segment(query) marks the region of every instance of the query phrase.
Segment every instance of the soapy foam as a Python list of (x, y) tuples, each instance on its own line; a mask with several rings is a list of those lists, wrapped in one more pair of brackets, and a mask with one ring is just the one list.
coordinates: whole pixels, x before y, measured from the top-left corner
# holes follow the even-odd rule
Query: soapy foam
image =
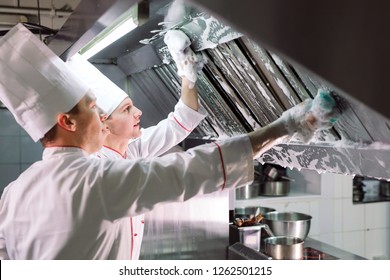
[(203, 32), (201, 38), (201, 43), (202, 49), (211, 49), (216, 47), (221, 44), (228, 42), (242, 36), (239, 32), (233, 32), (230, 27), (226, 26), (222, 27), (221, 23), (213, 17), (209, 17), (204, 20), (204, 23), (206, 27)]
[(164, 37), (164, 41), (168, 47), (178, 69), (178, 75), (186, 77), (191, 83), (188, 87), (193, 88), (197, 79), (197, 72), (201, 70), (203, 66), (206, 62), (202, 54), (197, 55), (191, 50), (190, 46), (191, 42), (187, 35), (183, 32), (179, 30), (169, 30)]
[(340, 113), (336, 107), (336, 102), (329, 93), (321, 89), (320, 88), (314, 100), (308, 99), (301, 103), (286, 111), (282, 115), (282, 119), (289, 134), (299, 139), (305, 143), (308, 143), (318, 131), (331, 128), (336, 121), (339, 114)]
[[(324, 143), (316, 141), (310, 143), (310, 146), (298, 144), (291, 146), (285, 142), (281, 145), (277, 146), (263, 154), (259, 160), (262, 162), (271, 162), (276, 163), (282, 166), (287, 166), (299, 169), (303, 168), (317, 171), (320, 174), (324, 172), (340, 173), (354, 176), (356, 174), (369, 174), (378, 179), (389, 178), (388, 167), (388, 162), (387, 157), (390, 147), (387, 143), (376, 142), (369, 144), (356, 143), (342, 139), (342, 140)], [(371, 151), (376, 155), (373, 157)], [(370, 155), (369, 160), (366, 156)]]
[(180, 22), (185, 18), (186, 14), (186, 10), (184, 5), (183, 0), (177, 0), (173, 1), (167, 13), (164, 18), (164, 27), (168, 29)]

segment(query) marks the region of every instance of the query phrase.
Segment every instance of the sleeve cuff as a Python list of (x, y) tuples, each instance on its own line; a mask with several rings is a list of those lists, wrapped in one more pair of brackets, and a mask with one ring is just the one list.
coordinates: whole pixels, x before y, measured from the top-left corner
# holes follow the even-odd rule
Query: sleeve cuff
[(176, 122), (185, 129), (189, 131), (191, 131), (196, 128), (195, 127), (199, 125), (199, 124), (206, 116), (206, 115), (200, 112), (194, 110), (189, 107), (183, 103), (184, 102), (180, 99), (178, 103), (176, 104), (175, 109), (173, 113), (171, 113), (169, 117), (174, 118)]
[[(248, 136), (244, 134), (245, 135), (235, 136), (227, 139), (223, 141), (218, 141), (218, 145), (220, 148), (223, 160), (220, 161), (224, 164), (222, 169), (225, 173), (226, 177), (226, 183), (225, 185), (227, 189), (231, 186), (242, 186), (253, 182), (254, 178), (254, 171), (253, 154), (249, 138)], [(234, 150), (234, 153), (230, 152)]]

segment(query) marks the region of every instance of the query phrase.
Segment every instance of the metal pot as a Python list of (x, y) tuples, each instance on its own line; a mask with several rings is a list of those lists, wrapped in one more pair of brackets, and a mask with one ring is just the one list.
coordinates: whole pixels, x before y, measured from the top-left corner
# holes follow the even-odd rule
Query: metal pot
[(259, 182), (257, 181), (255, 181), (251, 184), (249, 184), (239, 188), (236, 188), (235, 192), (236, 196), (236, 199), (240, 200), (254, 198), (259, 196)]
[(264, 182), (259, 185), (259, 195), (264, 196), (285, 196), (289, 194), (290, 188), (290, 181), (286, 180), (282, 180), (280, 181), (268, 181)]
[(271, 257), (276, 260), (298, 260), (303, 259), (303, 254), (304, 248), (303, 246), (304, 242), (302, 239), (289, 236), (276, 236), (274, 237), (269, 237), (264, 240), (265, 248), (265, 254)]
[(303, 240), (306, 238), (310, 230), (312, 216), (306, 214), (295, 212), (274, 212), (270, 212), (263, 215), (263, 223), (268, 225), (271, 230), (275, 236), (287, 236), (299, 238)]

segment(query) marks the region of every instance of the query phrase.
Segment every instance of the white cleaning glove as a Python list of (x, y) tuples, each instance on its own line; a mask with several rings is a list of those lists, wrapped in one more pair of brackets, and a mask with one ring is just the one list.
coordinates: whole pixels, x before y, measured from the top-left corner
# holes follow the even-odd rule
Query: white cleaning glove
[(178, 69), (178, 75), (182, 77), (186, 77), (190, 82), (189, 88), (193, 88), (197, 79), (197, 72), (201, 71), (206, 61), (205, 57), (201, 53), (195, 54), (190, 47), (191, 42), (187, 35), (183, 32), (179, 30), (170, 30), (165, 34), (164, 40)]
[(335, 124), (341, 112), (336, 105), (336, 102), (330, 93), (325, 90), (319, 89), (315, 99), (308, 99), (284, 112), (280, 118), (283, 122), (289, 134), (290, 135), (297, 138), (305, 143), (309, 142), (316, 131), (329, 129)]

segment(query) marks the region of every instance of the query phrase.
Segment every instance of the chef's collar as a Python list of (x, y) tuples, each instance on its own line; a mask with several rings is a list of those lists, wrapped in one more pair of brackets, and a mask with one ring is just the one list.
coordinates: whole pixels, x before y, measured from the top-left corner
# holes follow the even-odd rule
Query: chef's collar
[(55, 157), (62, 157), (68, 155), (75, 155), (78, 157), (88, 157), (89, 155), (86, 151), (80, 148), (76, 147), (49, 147), (44, 149), (42, 158), (44, 160)]

